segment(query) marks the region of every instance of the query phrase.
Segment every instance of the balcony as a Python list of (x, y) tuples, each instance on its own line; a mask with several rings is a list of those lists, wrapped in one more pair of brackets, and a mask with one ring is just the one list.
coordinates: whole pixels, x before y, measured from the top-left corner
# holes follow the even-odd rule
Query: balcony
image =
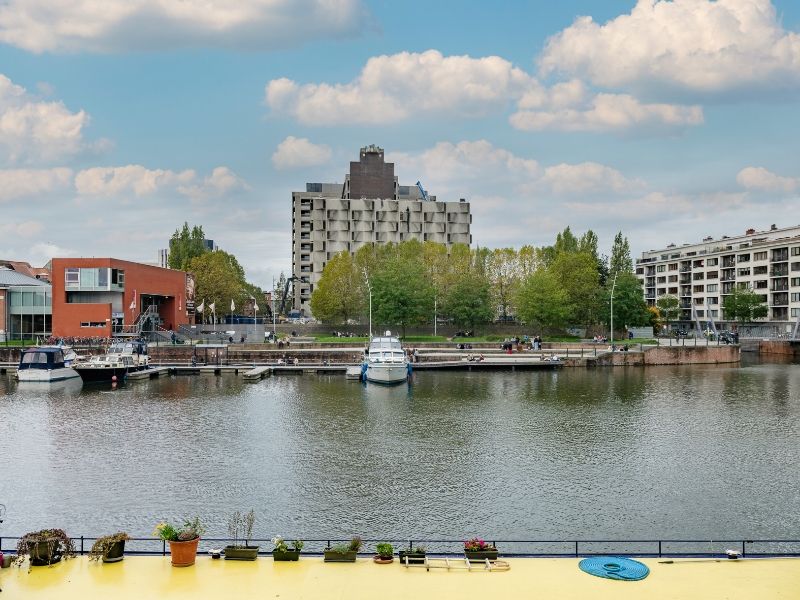
[(771, 260), (771, 262), (784, 262), (788, 261), (789, 257), (788, 249), (783, 249), (779, 250), (773, 250)]
[(779, 267), (775, 267), (770, 270), (770, 277), (788, 277), (789, 272), (788, 265), (786, 265)]

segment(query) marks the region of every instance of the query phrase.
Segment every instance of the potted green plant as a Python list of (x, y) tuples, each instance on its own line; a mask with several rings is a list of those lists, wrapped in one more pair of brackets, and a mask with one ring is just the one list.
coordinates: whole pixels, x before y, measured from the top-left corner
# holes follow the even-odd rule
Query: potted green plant
[(324, 548), (324, 562), (355, 562), (356, 560), (358, 551), (362, 548), (363, 542), (360, 537), (356, 536), (352, 538), (348, 544), (341, 544), (331, 547)]
[(373, 559), (375, 563), (382, 564), (389, 564), (393, 562), (394, 551), (393, 544), (386, 542), (382, 542), (375, 545), (377, 553)]
[(416, 546), (414, 549), (410, 548), (406, 550), (400, 550), (398, 554), (399, 561), (401, 565), (408, 564), (424, 564), (426, 556), (426, 548), (423, 546)]
[(299, 556), (304, 544), (302, 540), (296, 540), (292, 542), (292, 548), (290, 548), (286, 541), (281, 536), (277, 536), (271, 540), (275, 547), (272, 552), (274, 561), (295, 561), (299, 560)]
[(169, 542), (172, 565), (178, 567), (192, 566), (195, 562), (200, 536), (206, 531), (198, 516), (193, 519), (185, 521), (183, 527), (177, 527), (169, 523), (162, 522), (157, 525), (153, 534), (163, 540)]
[(111, 535), (107, 535), (96, 539), (89, 553), (89, 560), (101, 560), (105, 563), (119, 562), (124, 558), (124, 552), (125, 542), (131, 539), (127, 533), (123, 532), (118, 532)]
[(253, 510), (243, 515), (238, 510), (232, 515), (228, 522), (228, 531), (234, 544), (224, 547), (225, 560), (256, 560), (258, 554), (259, 546), (251, 546), (250, 541), (252, 537), (252, 531), (255, 520), (255, 515)]
[(472, 560), (482, 561), (487, 559), (492, 560), (497, 560), (498, 554), (497, 548), (490, 544), (479, 538), (473, 538), (464, 542), (464, 552), (467, 559)]
[(27, 533), (18, 540), (16, 563), (21, 566), (27, 556), (30, 566), (42, 566), (49, 565), (59, 562), (62, 558), (67, 559), (75, 557), (75, 550), (73, 542), (62, 529), (46, 529)]

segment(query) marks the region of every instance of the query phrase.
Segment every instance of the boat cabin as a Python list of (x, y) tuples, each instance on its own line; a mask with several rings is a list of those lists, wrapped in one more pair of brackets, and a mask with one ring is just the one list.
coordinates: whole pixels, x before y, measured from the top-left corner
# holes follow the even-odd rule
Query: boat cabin
[(368, 359), (370, 362), (401, 363), (405, 362), (406, 358), (400, 342), (398, 338), (389, 336), (374, 337), (369, 345), (368, 354)]
[(24, 351), (21, 356), (18, 368), (20, 370), (32, 369), (49, 370), (65, 368), (63, 351), (58, 348), (29, 348)]

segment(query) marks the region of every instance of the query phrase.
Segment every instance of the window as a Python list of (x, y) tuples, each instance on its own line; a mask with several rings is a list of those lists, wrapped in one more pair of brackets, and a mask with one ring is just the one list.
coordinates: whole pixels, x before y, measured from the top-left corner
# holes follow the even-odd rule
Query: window
[(794, 262), (792, 263), (791, 264), (791, 271), (800, 271), (800, 262)]
[(718, 290), (718, 284), (710, 284), (706, 286), (706, 291), (709, 292), (717, 292)]
[(800, 256), (800, 246), (796, 246), (791, 248), (791, 255), (794, 256)]
[(791, 311), (791, 317), (796, 317), (800, 316), (800, 308), (792, 308)]
[(717, 266), (719, 263), (719, 259), (717, 258), (709, 258), (707, 261), (707, 266)]
[(761, 252), (757, 252), (753, 254), (753, 260), (767, 260), (768, 255), (769, 254), (765, 251)]
[(707, 279), (718, 279), (719, 275), (718, 271), (709, 271), (707, 274)]
[(754, 282), (754, 289), (766, 289), (768, 286), (768, 282), (765, 280), (762, 280)]
[(673, 271), (678, 270), (678, 263), (670, 263), (668, 267), (670, 271)]
[(695, 285), (693, 288), (693, 292), (696, 293), (700, 293), (704, 292), (704, 286), (702, 285)]
[(719, 314), (719, 311), (717, 310), (710, 310), (709, 312), (711, 317), (718, 318)]
[(672, 283), (673, 282), (677, 282), (678, 280), (678, 276), (676, 275), (671, 275), (669, 276), (668, 277), (668, 282)]
[(703, 280), (704, 278), (704, 273), (700, 272), (693, 274), (693, 280)]
[(737, 271), (738, 276), (749, 276), (750, 274), (750, 268), (739, 268)]
[(658, 265), (656, 269), (658, 273), (663, 272), (666, 270), (666, 265)]
[(104, 322), (81, 322), (80, 326), (83, 328), (100, 328), (105, 327), (106, 323)]
[(800, 286), (800, 278), (792, 278), (791, 281), (791, 285), (794, 286)]
[(707, 304), (711, 305), (715, 305), (719, 304), (719, 300), (718, 297), (708, 297), (707, 300)]
[(80, 270), (76, 268), (66, 268), (65, 271), (65, 287), (80, 287)]
[(754, 275), (758, 275), (767, 274), (768, 270), (768, 269), (767, 265), (763, 265), (761, 266), (757, 266), (753, 267), (753, 273)]
[(750, 254), (739, 254), (737, 258), (738, 262), (749, 262), (750, 260)]
[(794, 302), (800, 302), (800, 293), (791, 293), (791, 301)]

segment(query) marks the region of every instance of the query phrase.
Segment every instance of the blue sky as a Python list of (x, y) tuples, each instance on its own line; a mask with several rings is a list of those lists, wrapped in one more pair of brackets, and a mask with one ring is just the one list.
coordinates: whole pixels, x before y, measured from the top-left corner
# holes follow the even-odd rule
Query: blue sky
[(279, 272), (290, 270), (290, 193), (310, 181), (341, 181), (359, 147), (373, 142), (385, 148), (403, 183), (421, 182), (440, 199), (468, 198), (472, 202), (474, 241), (489, 247), (548, 244), (566, 224), (576, 230), (595, 229), (606, 248), (618, 229), (630, 238), (634, 252), (700, 238), (800, 223), (793, 206), (800, 188), (797, 152), (800, 75), (800, 4), (786, 0), (660, 0), (528, 2), (399, 2), (358, 0), (240, 0), (236, 3), (166, 0), (108, 0), (102, 3), (60, 0), (7, 0), (0, 8), (0, 257), (41, 264), (54, 255), (110, 256), (151, 262), (183, 220), (203, 225), (207, 235), (238, 256), (251, 280), (266, 287)]

